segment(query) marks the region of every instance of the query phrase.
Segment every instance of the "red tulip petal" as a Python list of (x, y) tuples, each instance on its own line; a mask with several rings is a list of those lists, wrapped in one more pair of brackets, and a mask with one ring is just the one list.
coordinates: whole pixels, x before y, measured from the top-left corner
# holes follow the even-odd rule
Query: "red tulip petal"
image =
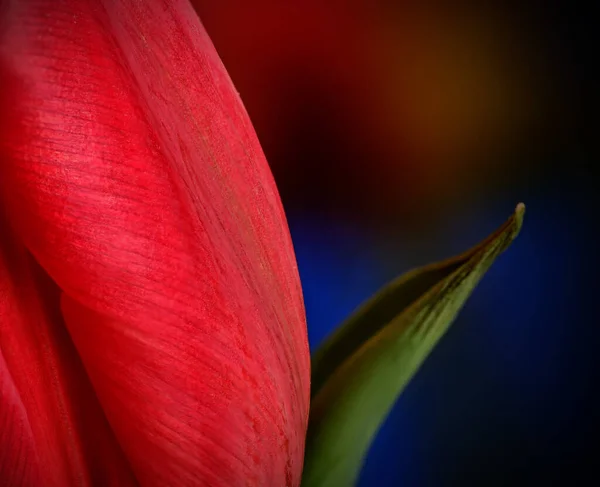
[(62, 319), (59, 306), (59, 290), (22, 246), (15, 242), (5, 221), (0, 217), (0, 349), (0, 485), (26, 487), (84, 485), (136, 485), (135, 479), (101, 409)]
[(303, 304), (289, 232), (272, 177), (246, 113), (210, 41), (188, 1), (128, 0), (13, 0), (0, 44), (0, 62), (16, 81), (8, 127), (0, 136), (6, 159), (0, 166), (0, 179), (7, 204), (22, 241), (62, 291), (62, 305), (66, 325), (118, 441), (141, 485), (281, 486), (299, 485), (309, 400), (309, 360)]

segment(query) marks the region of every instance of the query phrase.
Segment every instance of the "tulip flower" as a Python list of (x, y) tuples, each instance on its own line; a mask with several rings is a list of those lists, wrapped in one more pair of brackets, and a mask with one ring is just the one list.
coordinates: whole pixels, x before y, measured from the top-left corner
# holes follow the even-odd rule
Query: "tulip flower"
[(0, 485), (9, 487), (130, 486), (205, 486), (316, 487), (353, 485), (369, 447), (391, 406), (448, 328), (485, 272), (519, 233), (525, 212), (523, 204), (495, 233), (469, 251), (450, 260), (417, 269), (392, 282), (353, 315), (313, 353), (311, 373), (303, 299), (289, 231), (274, 181), (245, 109), (212, 44), (188, 0), (6, 0), (0, 9)]
[(303, 300), (291, 240), (274, 181), (247, 114), (211, 42), (188, 0), (4, 0), (0, 13), (0, 486), (99, 486), (295, 486), (301, 480), (310, 395), (310, 368)]

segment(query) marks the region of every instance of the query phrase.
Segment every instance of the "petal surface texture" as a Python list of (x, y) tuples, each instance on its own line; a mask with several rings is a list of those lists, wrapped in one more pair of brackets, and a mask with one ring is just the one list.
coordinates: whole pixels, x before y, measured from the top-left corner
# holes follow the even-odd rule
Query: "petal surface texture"
[(208, 36), (187, 0), (15, 0), (3, 2), (0, 35), (0, 152), (0, 187), (7, 220), (0, 229), (5, 250), (0, 256), (0, 352), (2, 453), (8, 478), (21, 476), (22, 485), (33, 485), (46, 475), (47, 485), (240, 486), (292, 486), (300, 483), (309, 403), (310, 364), (301, 289), (289, 231), (272, 176), (244, 107)]

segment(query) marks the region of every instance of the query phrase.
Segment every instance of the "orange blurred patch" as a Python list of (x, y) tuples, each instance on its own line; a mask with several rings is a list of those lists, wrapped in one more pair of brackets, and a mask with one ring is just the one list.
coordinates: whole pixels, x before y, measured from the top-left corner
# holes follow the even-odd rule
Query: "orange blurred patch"
[(377, 35), (379, 43), (373, 54), (378, 60), (380, 89), (375, 91), (379, 96), (378, 106), (381, 132), (391, 154), (399, 139), (406, 143), (415, 171), (421, 174), (423, 197), (441, 197), (471, 184), (500, 162), (499, 157), (523, 137), (540, 111), (527, 70), (526, 38), (505, 18), (489, 10), (444, 10), (437, 8), (402, 8), (381, 16)]

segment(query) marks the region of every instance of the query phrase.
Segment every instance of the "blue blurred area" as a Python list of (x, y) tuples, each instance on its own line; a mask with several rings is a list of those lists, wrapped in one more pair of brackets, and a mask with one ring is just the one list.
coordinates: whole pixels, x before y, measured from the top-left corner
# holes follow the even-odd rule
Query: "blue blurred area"
[(308, 217), (291, 218), (289, 222), (302, 282), (307, 318), (311, 325), (309, 329), (309, 340), (312, 350), (367, 297), (376, 292), (383, 282), (377, 267), (377, 261), (374, 257), (372, 239), (359, 229), (338, 222)]

